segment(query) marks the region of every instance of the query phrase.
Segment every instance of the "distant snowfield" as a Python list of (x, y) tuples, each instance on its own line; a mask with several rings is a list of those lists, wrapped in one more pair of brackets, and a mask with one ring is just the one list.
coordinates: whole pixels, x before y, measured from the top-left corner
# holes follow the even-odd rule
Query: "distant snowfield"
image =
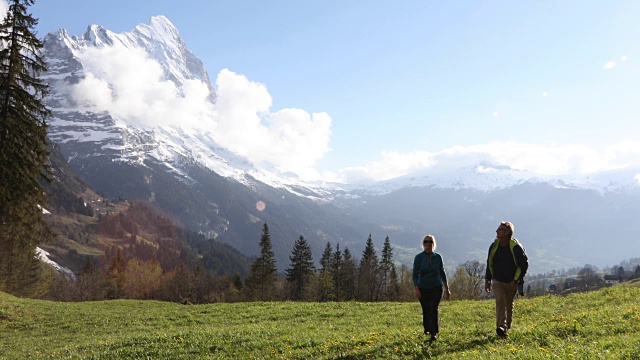
[[(52, 266), (55, 270), (72, 279), (75, 280), (76, 276), (75, 276), (74, 272), (67, 268), (61, 266), (49, 258), (50, 253), (38, 247), (36, 249), (36, 257), (40, 260)], [(37, 205), (41, 210), (44, 215), (52, 214), (47, 210), (39, 205)]]
[(50, 253), (38, 247), (36, 249), (36, 256), (42, 261), (52, 266), (56, 270), (66, 276), (74, 280), (75, 280), (76, 276), (75, 276), (74, 272), (67, 268), (61, 266), (49, 258)]

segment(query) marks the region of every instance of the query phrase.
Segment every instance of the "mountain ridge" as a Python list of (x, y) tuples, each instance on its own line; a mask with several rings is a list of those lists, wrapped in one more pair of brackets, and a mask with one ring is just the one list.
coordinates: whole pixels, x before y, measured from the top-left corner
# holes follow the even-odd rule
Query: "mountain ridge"
[[(63, 130), (72, 124), (64, 122), (59, 110), (70, 111), (70, 106), (56, 107), (56, 101), (50, 101), (54, 112), (50, 135), (57, 142), (67, 142), (74, 135), (77, 142), (109, 139), (109, 134), (116, 136), (118, 131), (130, 137), (129, 149), (125, 143), (119, 148), (123, 159), (132, 154), (144, 154), (143, 145), (156, 149), (156, 153), (146, 152), (148, 156), (169, 163), (172, 151), (183, 157), (194, 159), (223, 176), (245, 182), (245, 175), (250, 174), (253, 178), (277, 187), (301, 186), (318, 191), (329, 190), (357, 189), (361, 191), (384, 193), (384, 187), (393, 190), (408, 186), (430, 186), (454, 188), (473, 188), (489, 191), (506, 187), (536, 178), (561, 186), (591, 189), (601, 187), (603, 191), (620, 191), (622, 187), (591, 182), (589, 178), (599, 178), (616, 170), (588, 175), (573, 175), (545, 176), (511, 168), (507, 166), (480, 161), (453, 170), (447, 165), (436, 165), (431, 168), (414, 172), (397, 178), (368, 185), (341, 184), (316, 181), (304, 181), (273, 169), (266, 171), (242, 156), (216, 143), (214, 132), (200, 129), (195, 130), (179, 126), (139, 126), (129, 123), (130, 119), (112, 119), (112, 128), (100, 137), (95, 130), (93, 136), (79, 131), (75, 134)], [(45, 79), (49, 80), (51, 87), (58, 87), (61, 81), (71, 85), (78, 81), (78, 76), (84, 75), (78, 53), (83, 49), (94, 47), (102, 48), (112, 46), (130, 47), (143, 50), (149, 58), (162, 65), (165, 80), (174, 83), (179, 91), (178, 96), (184, 96), (183, 86), (187, 80), (197, 80), (205, 84), (210, 92), (209, 101), (215, 105), (216, 93), (202, 62), (189, 51), (174, 25), (165, 16), (153, 16), (148, 24), (139, 24), (130, 32), (116, 34), (97, 25), (90, 25), (82, 37), (71, 36), (63, 29), (45, 36), (46, 52), (49, 56), (64, 53), (63, 59), (55, 56)], [(630, 175), (624, 185), (628, 190), (639, 186), (640, 168), (635, 167), (636, 180)], [(91, 112), (92, 106), (76, 108), (78, 112)], [(63, 42), (68, 51), (61, 52)], [(189, 141), (199, 145), (187, 147)], [(164, 147), (152, 145), (163, 143)]]
[[(309, 182), (275, 168), (266, 168), (217, 143), (214, 123), (205, 122), (215, 118), (216, 92), (201, 61), (187, 49), (177, 30), (166, 17), (153, 17), (149, 24), (138, 25), (129, 33), (117, 34), (92, 24), (82, 37), (71, 36), (63, 29), (45, 36), (44, 54), (50, 66), (44, 77), (53, 90), (46, 103), (52, 110), (49, 137), (59, 145), (69, 163), (89, 185), (109, 196), (150, 201), (180, 219), (187, 228), (233, 245), (248, 256), (256, 253), (261, 223), (269, 223), (280, 268), (286, 264), (292, 244), (301, 234), (308, 238), (315, 254), (320, 254), (327, 241), (359, 252), (369, 233), (379, 245), (388, 234), (395, 245), (400, 262), (409, 263), (417, 248), (417, 241), (427, 230), (445, 239), (439, 247), (453, 254), (463, 243), (469, 248), (450, 257), (455, 261), (482, 259), (485, 241), (493, 236), (491, 229), (500, 220), (513, 220), (526, 238), (536, 239), (547, 225), (566, 215), (555, 212), (554, 198), (580, 198), (590, 212), (581, 219), (564, 219), (577, 227), (590, 228), (580, 221), (596, 222), (609, 211), (625, 218), (620, 208), (625, 206), (630, 216), (640, 215), (640, 209), (632, 204), (640, 194), (638, 180), (639, 168), (631, 168), (590, 175), (542, 176), (493, 163), (480, 161), (462, 166), (439, 164), (429, 169), (373, 184), (340, 184), (317, 181)], [(146, 102), (121, 84), (129, 79), (118, 78), (109, 66), (124, 52), (140, 57), (134, 64), (148, 67), (161, 93), (172, 97), (163, 98), (154, 92), (144, 94), (156, 105), (140, 109), (126, 108), (128, 97)], [(529, 247), (534, 256), (542, 258), (556, 240), (591, 235), (566, 229), (564, 233)], [(186, 115), (163, 106), (162, 99), (181, 110), (195, 87), (201, 96), (206, 89), (210, 93), (199, 98), (199, 112)], [(502, 206), (510, 211), (493, 208), (505, 200), (522, 207)], [(539, 228), (519, 227), (538, 218)], [(599, 227), (593, 234), (604, 236)], [(456, 228), (457, 234), (448, 233), (449, 228)], [(553, 263), (560, 264), (564, 258), (558, 257)], [(568, 203), (565, 212), (574, 211)], [(256, 205), (260, 202), (266, 206), (261, 209)], [(425, 203), (434, 208), (424, 209)]]

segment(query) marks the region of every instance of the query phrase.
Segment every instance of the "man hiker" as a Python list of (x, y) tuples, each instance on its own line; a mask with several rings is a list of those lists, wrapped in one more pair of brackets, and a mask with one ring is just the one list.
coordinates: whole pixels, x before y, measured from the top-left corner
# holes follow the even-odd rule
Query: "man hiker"
[(528, 259), (524, 248), (517, 239), (513, 238), (514, 227), (512, 223), (507, 221), (501, 222), (496, 231), (497, 237), (491, 245), (488, 253), (485, 280), (485, 289), (488, 293), (492, 291), (494, 295), (496, 304), (496, 332), (498, 336), (506, 337), (511, 327), (515, 295), (518, 290), (518, 285), (522, 282), (528, 268)]

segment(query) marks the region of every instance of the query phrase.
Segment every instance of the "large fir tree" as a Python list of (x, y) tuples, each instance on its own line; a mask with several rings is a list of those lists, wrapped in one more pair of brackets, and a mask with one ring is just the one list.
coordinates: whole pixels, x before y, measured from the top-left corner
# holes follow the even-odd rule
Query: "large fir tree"
[(333, 251), (331, 243), (327, 242), (320, 261), (320, 269), (316, 277), (315, 300), (320, 302), (329, 301), (335, 301), (335, 287), (333, 283), (333, 276), (331, 268), (331, 262)]
[(345, 298), (342, 293), (343, 279), (343, 256), (340, 246), (339, 242), (336, 246), (336, 249), (331, 258), (330, 264), (330, 268), (333, 281), (334, 292), (336, 301), (341, 301)]
[(382, 300), (387, 301), (395, 301), (398, 295), (399, 289), (397, 272), (393, 260), (393, 250), (391, 246), (389, 237), (387, 236), (384, 243), (380, 265), (380, 270), (382, 289)]
[(250, 272), (246, 282), (245, 288), (250, 294), (251, 298), (255, 300), (266, 301), (274, 299), (277, 276), (277, 270), (275, 256), (272, 247), (268, 226), (265, 222), (263, 228), (263, 233), (260, 240), (261, 255), (251, 264)]
[(366, 242), (365, 248), (358, 268), (358, 282), (357, 286), (358, 290), (357, 295), (358, 300), (371, 302), (372, 301), (378, 301), (381, 285), (380, 281), (379, 260), (370, 234)]
[(48, 160), (46, 118), (51, 114), (42, 101), (49, 91), (46, 84), (39, 75), (46, 70), (46, 64), (41, 56), (42, 42), (36, 37), (34, 29), (38, 22), (26, 10), (35, 0), (9, 0), (9, 9), (4, 20), (0, 26), (0, 290), (24, 296), (36, 295), (41, 267), (36, 257), (36, 247), (42, 242), (50, 239), (52, 234), (44, 219), (40, 206), (45, 206), (45, 196), (40, 181), (49, 178), (46, 164)]
[(346, 247), (343, 253), (342, 270), (342, 282), (340, 292), (343, 300), (349, 301), (355, 299), (356, 287), (357, 269), (357, 265), (356, 261), (353, 257), (348, 247)]
[(289, 267), (286, 271), (286, 279), (291, 286), (290, 298), (293, 300), (302, 300), (303, 298), (304, 292), (310, 282), (311, 277), (315, 271), (311, 249), (305, 238), (301, 235), (295, 243), (289, 258), (291, 262)]
[(330, 242), (327, 242), (321, 258), (320, 261), (320, 272), (325, 272), (325, 270), (330, 270), (331, 256), (332, 258), (333, 250)]

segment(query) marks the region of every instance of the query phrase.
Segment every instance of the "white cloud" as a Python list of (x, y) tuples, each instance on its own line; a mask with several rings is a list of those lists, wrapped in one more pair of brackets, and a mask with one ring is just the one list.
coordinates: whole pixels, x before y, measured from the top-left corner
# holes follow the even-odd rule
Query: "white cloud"
[(310, 114), (304, 110), (287, 108), (273, 113), (269, 112), (272, 100), (265, 86), (249, 80), (244, 76), (225, 69), (218, 74), (216, 82), (218, 88), (216, 108), (219, 113), (217, 139), (222, 145), (233, 149), (257, 162), (268, 162), (282, 169), (293, 171), (304, 177), (316, 171), (311, 168), (329, 149), (332, 119), (325, 113), (316, 113)]
[(502, 165), (506, 165), (518, 170), (525, 170), (542, 175), (585, 174), (635, 165), (639, 165), (640, 153), (640, 141), (627, 141), (608, 147), (603, 150), (596, 150), (580, 144), (557, 145), (553, 144), (530, 144), (514, 142), (499, 142), (470, 146), (456, 146), (437, 152), (428, 152), (420, 151), (407, 153), (385, 152), (381, 154), (382, 159), (360, 167), (353, 167), (341, 169), (334, 177), (340, 182), (360, 182), (384, 180), (406, 175), (419, 170), (431, 168), (456, 168), (475, 165), (481, 162)]
[(603, 69), (608, 70), (613, 68), (616, 67), (616, 62), (614, 61), (609, 61), (603, 65)]
[(371, 181), (384, 180), (407, 174), (417, 170), (433, 166), (438, 162), (435, 158), (436, 154), (424, 151), (419, 151), (403, 154), (393, 151), (388, 151), (381, 154), (383, 160), (372, 162), (364, 166), (352, 167), (341, 169), (337, 175), (331, 180), (348, 183), (357, 183)]
[(80, 105), (94, 107), (101, 111), (108, 111), (117, 119), (124, 119), (148, 126), (164, 126), (178, 123), (185, 127), (215, 129), (215, 111), (212, 104), (206, 101), (209, 91), (205, 84), (199, 81), (189, 80), (180, 90), (172, 81), (162, 80), (163, 74), (161, 66), (155, 61), (149, 59), (142, 50), (128, 49), (118, 45), (112, 47), (88, 48), (78, 54), (85, 67), (85, 78), (77, 84), (70, 87), (68, 91)]
[(272, 98), (264, 85), (250, 80), (227, 69), (221, 70), (216, 79), (217, 97), (215, 105), (208, 101), (209, 91), (204, 83), (190, 79), (180, 88), (173, 81), (163, 80), (163, 69), (156, 61), (149, 59), (142, 50), (134, 50), (116, 45), (111, 47), (87, 48), (78, 54), (84, 66), (85, 79), (67, 89), (78, 104), (95, 108), (100, 111), (109, 111), (115, 118), (149, 127), (178, 125), (183, 128), (204, 129), (212, 132), (219, 144), (247, 157), (255, 163), (265, 162), (286, 171), (292, 171), (302, 176), (319, 177), (313, 166), (329, 149), (332, 119), (325, 113), (310, 114), (302, 109), (285, 109), (271, 113)]

